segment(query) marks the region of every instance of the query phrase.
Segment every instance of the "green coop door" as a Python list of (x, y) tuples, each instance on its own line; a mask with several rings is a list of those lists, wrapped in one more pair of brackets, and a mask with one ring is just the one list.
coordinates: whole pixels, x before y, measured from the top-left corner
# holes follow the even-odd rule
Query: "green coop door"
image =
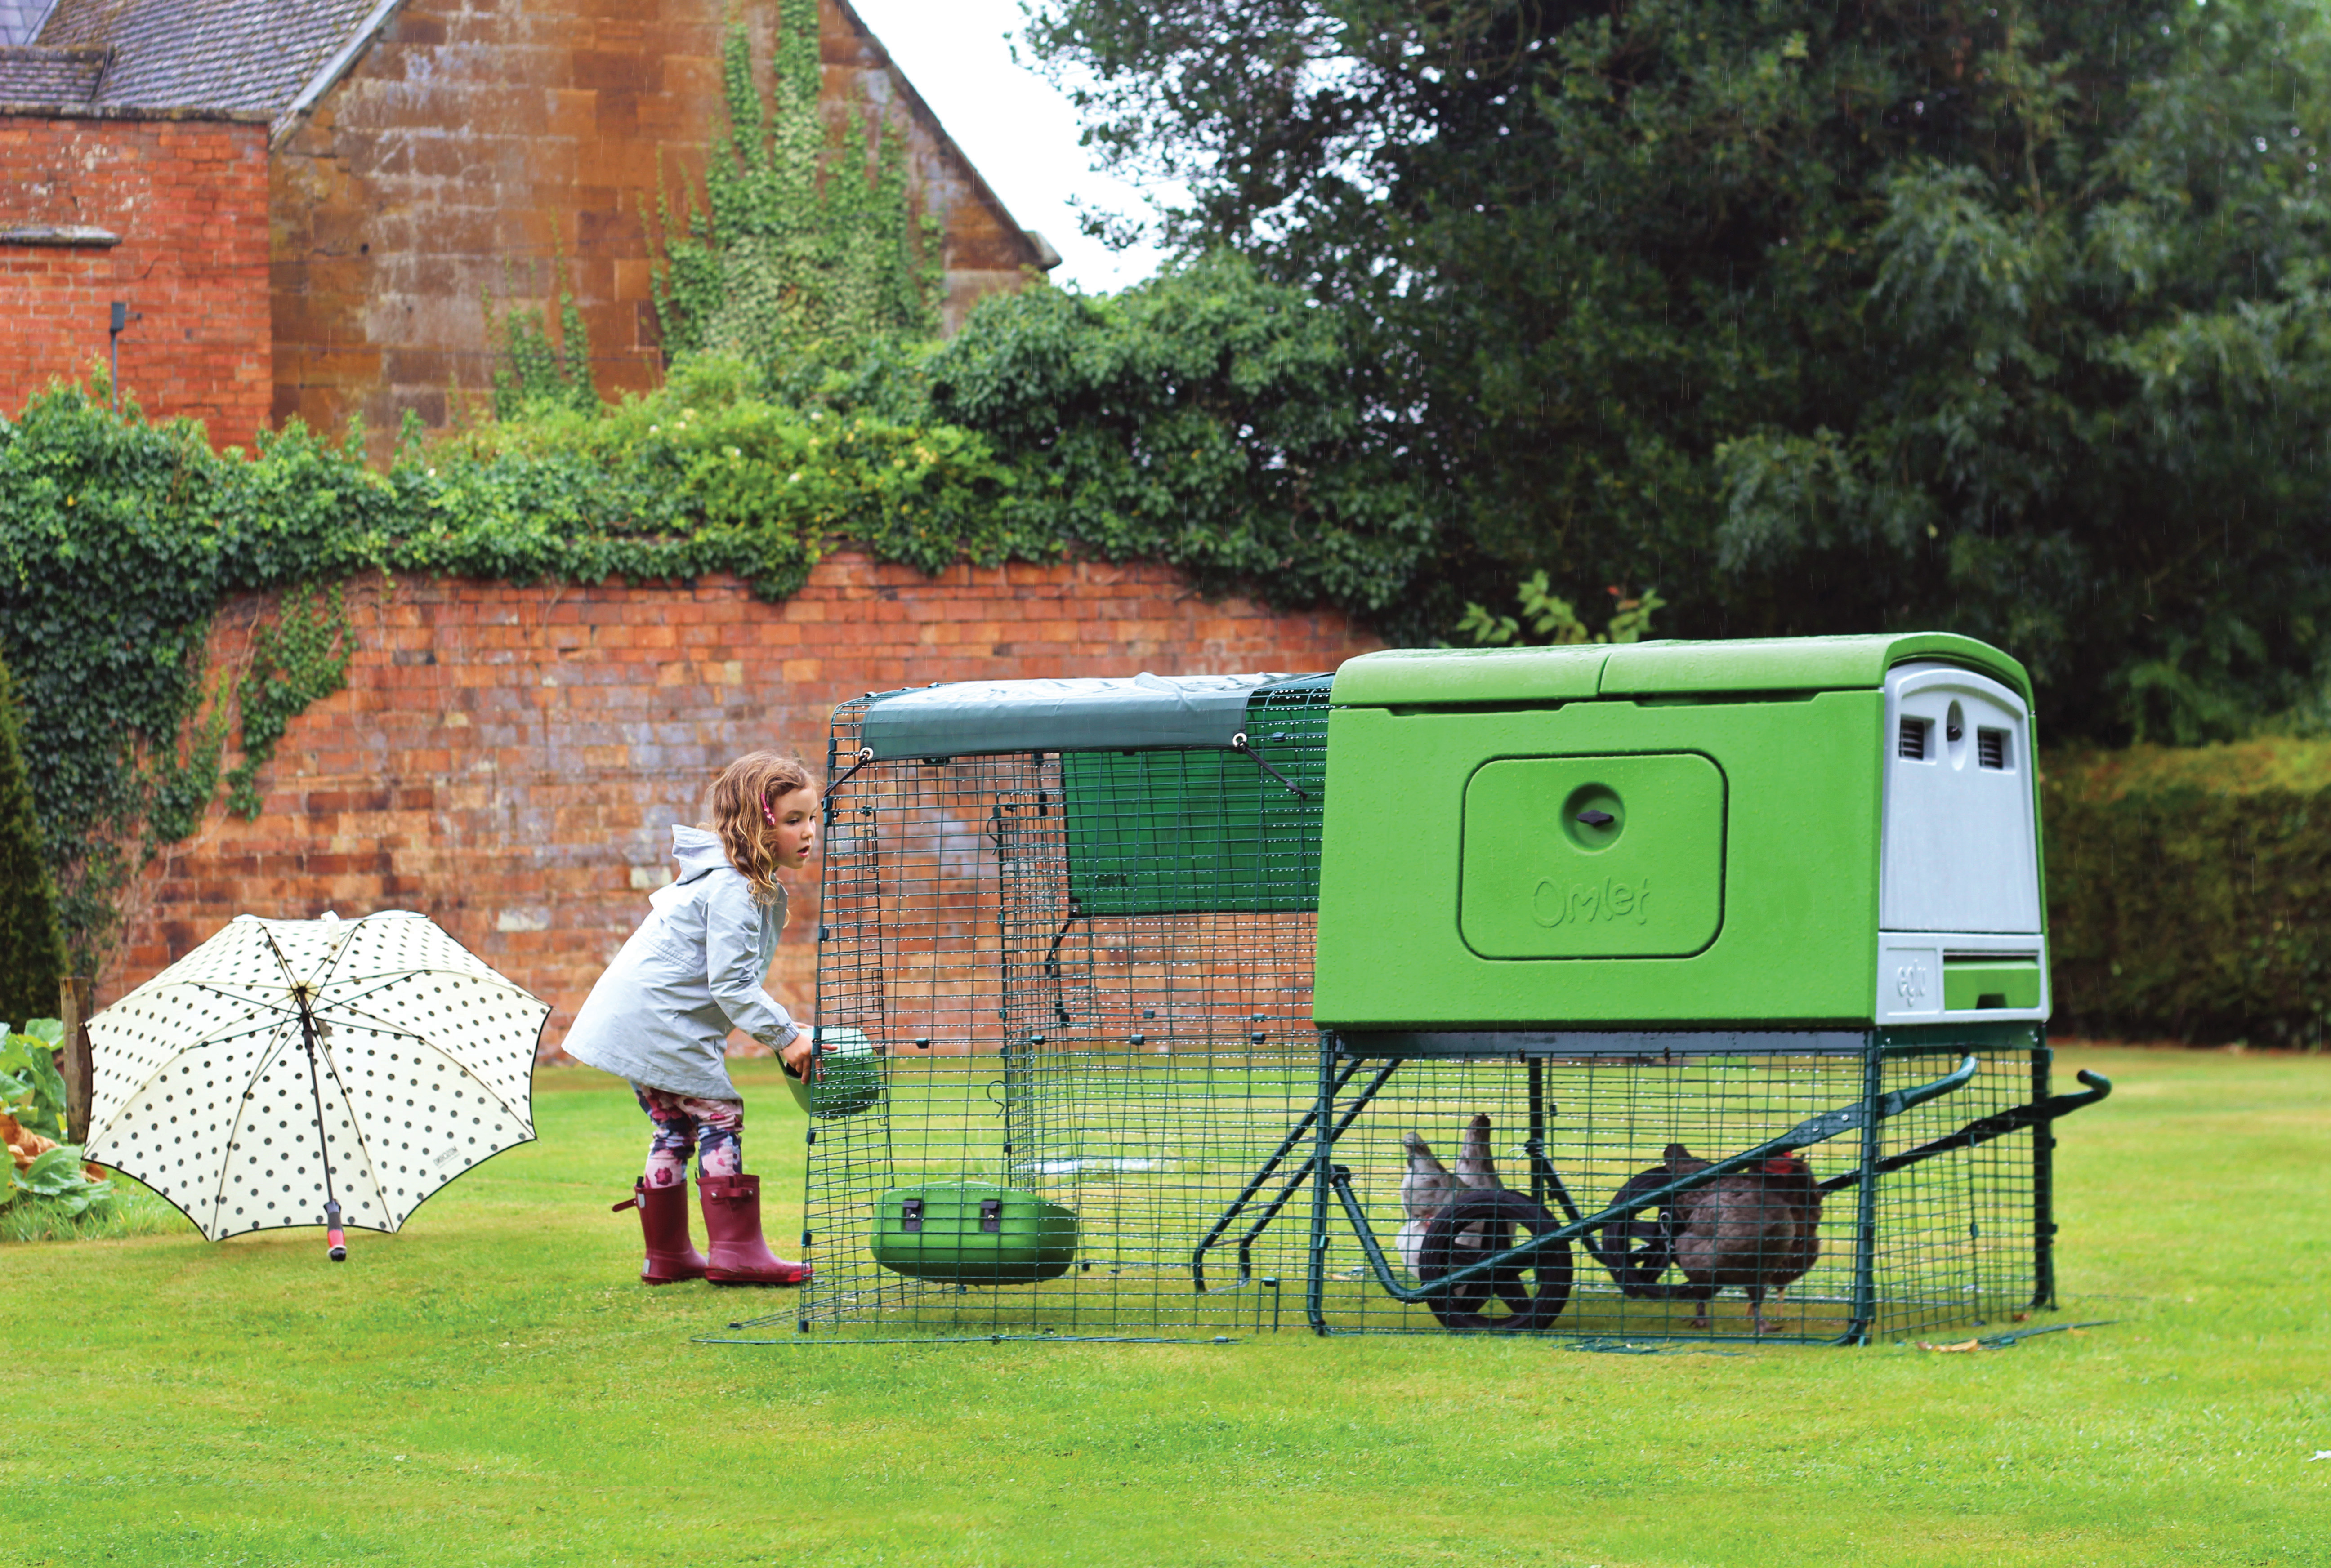
[(1714, 762), (1693, 753), (1657, 755), (1513, 758), (1489, 762), (1474, 773), (1465, 791), (1460, 924), (1466, 945), (1484, 958), (1516, 959), (1682, 956), (1701, 951), (1716, 937), (1723, 916), (1725, 780)]

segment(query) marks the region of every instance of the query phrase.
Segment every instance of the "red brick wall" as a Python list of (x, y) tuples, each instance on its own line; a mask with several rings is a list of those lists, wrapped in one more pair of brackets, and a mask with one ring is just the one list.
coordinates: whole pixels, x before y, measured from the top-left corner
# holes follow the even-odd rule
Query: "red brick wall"
[(122, 242), (106, 250), (0, 243), (0, 409), (12, 413), (52, 378), (78, 378), (107, 354), (109, 302), (119, 299), (142, 314), (120, 340), (122, 385), (154, 417), (186, 415), (205, 421), (214, 444), (250, 444), (271, 404), (267, 128), (263, 124), (216, 119), (43, 119), (0, 116), (0, 230), (22, 224), (84, 225), (111, 230)]
[[(421, 910), (556, 1008), (546, 1040), (555, 1045), (604, 965), (645, 912), (646, 893), (667, 878), (670, 823), (699, 820), (700, 794), (725, 761), (756, 746), (792, 748), (822, 777), (828, 719), (834, 703), (872, 690), (953, 679), (1326, 670), (1378, 643), (1330, 612), (1277, 614), (1244, 600), (1203, 601), (1166, 567), (1080, 565), (953, 570), (938, 580), (846, 554), (823, 563), (804, 592), (781, 605), (758, 601), (736, 580), (709, 580), (693, 588), (538, 587), (401, 578), (386, 588), (351, 584), (359, 645), (346, 690), (294, 720), (265, 779), (264, 813), (250, 823), (214, 810), (200, 834), (173, 850), (141, 887), (121, 955), (100, 990), (108, 1001), (185, 954), (240, 911), (285, 917), (403, 908)], [(814, 884), (800, 889), (771, 978), (773, 992), (804, 1013), (813, 993)], [(255, 599), (230, 607), (214, 641), (216, 655), (232, 662), (265, 605)]]

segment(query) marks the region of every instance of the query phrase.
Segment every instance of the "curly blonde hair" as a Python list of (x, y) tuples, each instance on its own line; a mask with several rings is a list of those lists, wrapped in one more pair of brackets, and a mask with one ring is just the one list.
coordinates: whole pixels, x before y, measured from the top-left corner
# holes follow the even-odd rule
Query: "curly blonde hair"
[(710, 822), (702, 825), (718, 835), (732, 865), (747, 878), (756, 902), (766, 907), (783, 896), (775, 877), (777, 863), (774, 838), (775, 803), (787, 794), (813, 787), (808, 770), (798, 760), (768, 751), (756, 751), (733, 761), (715, 780), (710, 792)]

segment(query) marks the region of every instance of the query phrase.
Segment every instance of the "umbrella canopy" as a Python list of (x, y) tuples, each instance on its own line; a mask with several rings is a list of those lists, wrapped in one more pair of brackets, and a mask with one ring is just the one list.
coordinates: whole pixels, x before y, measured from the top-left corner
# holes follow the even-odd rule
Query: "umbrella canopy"
[(265, 1228), (325, 1225), (347, 1224), (391, 1233), (437, 1188), (497, 1152), (533, 1138), (529, 1090), (537, 1041), (550, 1008), (488, 966), (424, 917), (392, 910), (353, 920), (274, 921), (242, 915), (189, 955), (90, 1021), (94, 1084), (87, 1157), (134, 1176), (171, 1201), (212, 1240)]

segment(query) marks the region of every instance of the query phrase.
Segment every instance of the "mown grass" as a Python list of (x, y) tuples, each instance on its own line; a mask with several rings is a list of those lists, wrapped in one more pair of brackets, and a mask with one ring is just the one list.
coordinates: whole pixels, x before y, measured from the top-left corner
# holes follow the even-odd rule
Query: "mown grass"
[[(190, 1234), (0, 1248), (16, 1363), (12, 1436), (0, 1449), (0, 1563), (285, 1563), (1352, 1564), (2311, 1564), (2331, 1558), (2330, 1392), (2326, 1392), (2331, 1059), (2082, 1050), (2064, 1056), (2117, 1079), (2117, 1098), (2065, 1126), (2060, 1168), (2066, 1318), (2117, 1318), (2113, 1326), (1969, 1354), (1772, 1347), (1736, 1355), (1575, 1354), (1561, 1344), (1267, 1335), (1233, 1345), (715, 1346), (690, 1339), (766, 1300), (690, 1285), (651, 1292), (634, 1284), (636, 1225), (606, 1208), (626, 1187), (642, 1142), (637, 1111), (613, 1081), (581, 1070), (544, 1072), (537, 1087), (541, 1142), (501, 1156), (430, 1202), (398, 1238), (354, 1234), (349, 1264), (328, 1266), (315, 1231), (209, 1244)], [(763, 1063), (748, 1068), (753, 1163), (791, 1200), (800, 1125)]]

